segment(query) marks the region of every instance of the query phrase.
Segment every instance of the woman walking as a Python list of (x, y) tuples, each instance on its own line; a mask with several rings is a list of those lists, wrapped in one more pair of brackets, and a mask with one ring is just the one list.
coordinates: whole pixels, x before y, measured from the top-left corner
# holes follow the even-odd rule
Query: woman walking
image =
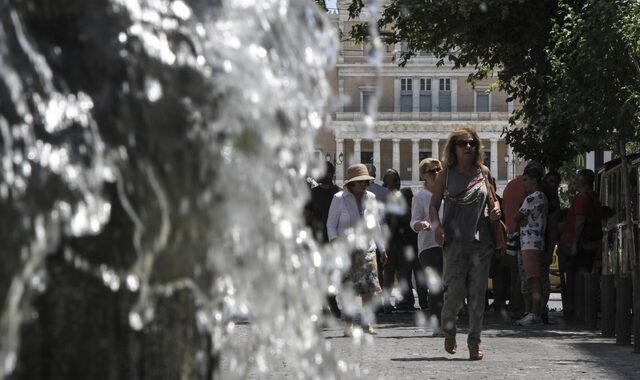
[[(420, 176), (424, 182), (423, 187), (415, 196), (412, 201), (411, 214), (411, 228), (418, 233), (418, 257), (422, 268), (427, 270), (427, 275), (435, 276), (441, 280), (443, 269), (443, 256), (442, 247), (436, 242), (434, 230), (432, 229), (431, 220), (429, 216), (429, 210), (436, 178), (438, 174), (442, 169), (441, 162), (434, 158), (426, 158), (420, 162), (419, 169)], [(444, 336), (441, 327), (441, 312), (443, 297), (443, 293), (441, 288), (430, 286), (428, 290), (429, 321), (435, 320), (437, 324), (434, 330), (433, 336)]]
[[(499, 220), (501, 215), (499, 202), (495, 202), (494, 207), (488, 211), (488, 187), (491, 180), (488, 168), (483, 165), (483, 155), (478, 135), (473, 129), (463, 128), (451, 132), (445, 148), (445, 168), (438, 176), (432, 192), (430, 215), (437, 243), (444, 248), (444, 264), (443, 279), (445, 290), (442, 314), (442, 327), (445, 334), (444, 346), (448, 353), (455, 354), (457, 350), (456, 335), (456, 319), (465, 297), (468, 297), (469, 332), (467, 342), (470, 360), (482, 360), (483, 352), (480, 346), (487, 282), (494, 245), (490, 230), (489, 220)], [(443, 217), (441, 221), (438, 213), (443, 199)]]
[[(330, 205), (327, 223), (328, 240), (332, 241), (340, 236), (344, 235), (360, 221), (368, 211), (368, 205), (376, 206), (374, 194), (365, 189), (374, 178), (370, 176), (365, 164), (354, 164), (347, 169), (347, 178), (343, 185), (343, 190), (335, 194)], [(378, 276), (376, 257), (376, 244), (371, 242), (371, 247), (365, 251), (361, 250), (354, 251), (351, 256), (351, 267), (348, 278), (351, 282), (356, 292), (362, 298), (363, 307), (370, 303), (376, 293), (381, 292)], [(353, 336), (353, 316), (347, 315), (343, 309), (345, 324), (344, 336)], [(364, 332), (373, 335), (377, 334), (368, 321), (362, 319), (361, 324)], [(386, 263), (387, 257), (384, 247), (377, 247), (380, 251), (382, 264)]]

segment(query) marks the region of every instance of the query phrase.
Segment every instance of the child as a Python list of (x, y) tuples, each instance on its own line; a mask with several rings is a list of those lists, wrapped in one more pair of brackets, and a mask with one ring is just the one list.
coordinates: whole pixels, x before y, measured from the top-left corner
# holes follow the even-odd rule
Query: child
[(520, 233), (522, 260), (527, 281), (531, 290), (530, 294), (524, 294), (525, 302), (525, 307), (528, 313), (516, 323), (522, 326), (542, 324), (542, 303), (541, 267), (544, 252), (546, 223), (548, 208), (548, 201), (542, 190), (543, 169), (537, 164), (526, 168), (523, 174), (523, 185), (527, 195), (519, 211), (514, 218), (514, 226), (520, 226)]

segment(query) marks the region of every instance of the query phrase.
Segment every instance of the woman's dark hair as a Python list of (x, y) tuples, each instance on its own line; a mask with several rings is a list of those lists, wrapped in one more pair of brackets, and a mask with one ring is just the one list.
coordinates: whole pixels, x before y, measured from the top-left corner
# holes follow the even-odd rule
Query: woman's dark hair
[(542, 184), (542, 179), (544, 174), (544, 170), (541, 166), (535, 165), (529, 165), (524, 169), (523, 174), (528, 176), (536, 180), (537, 184), (540, 185)]
[(546, 180), (551, 177), (554, 177), (558, 179), (558, 183), (560, 182), (561, 178), (561, 176), (559, 172), (555, 171), (551, 170), (553, 171), (550, 171), (545, 175), (543, 179)]

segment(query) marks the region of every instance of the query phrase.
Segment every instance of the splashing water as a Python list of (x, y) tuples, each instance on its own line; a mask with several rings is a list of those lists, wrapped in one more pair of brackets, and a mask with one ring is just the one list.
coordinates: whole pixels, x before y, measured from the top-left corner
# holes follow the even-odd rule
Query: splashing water
[[(286, 357), (292, 371), (305, 378), (340, 378), (354, 367), (336, 359), (320, 334), (321, 306), (327, 289), (339, 289), (350, 249), (364, 247), (375, 233), (372, 223), (363, 223), (330, 249), (317, 246), (301, 221), (301, 210), (309, 193), (304, 178), (321, 165), (312, 159), (313, 138), (323, 124), (331, 92), (324, 73), (335, 59), (337, 45), (335, 33), (313, 3), (300, 0), (225, 0), (218, 2), (151, 0), (105, 0), (96, 5), (73, 0), (62, 10), (53, 10), (43, 3), (0, 4), (0, 130), (2, 136), (0, 200), (22, 219), (14, 243), (22, 247), (22, 256), (12, 262), (14, 268), (2, 315), (0, 354), (0, 379), (6, 378), (20, 366), (20, 330), (27, 316), (35, 316), (31, 301), (38, 296), (48, 297), (60, 280), (47, 270), (49, 257), (97, 282), (120, 298), (134, 295), (137, 300), (128, 313), (128, 329), (150, 335), (162, 300), (186, 290), (195, 298), (195, 320), (200, 332), (212, 344), (205, 356), (224, 355), (223, 368), (216, 368), (223, 378), (245, 378), (250, 371), (267, 372)], [(238, 320), (249, 320), (250, 335), (241, 342), (234, 337)], [(114, 235), (112, 252), (90, 242)], [(123, 241), (134, 248), (130, 256), (118, 253)], [(131, 228), (118, 230), (118, 219)]]

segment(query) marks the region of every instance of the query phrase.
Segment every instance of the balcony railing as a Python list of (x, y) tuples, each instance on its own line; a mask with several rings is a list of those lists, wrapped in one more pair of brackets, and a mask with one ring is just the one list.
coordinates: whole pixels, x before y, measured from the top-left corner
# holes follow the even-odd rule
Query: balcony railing
[[(378, 112), (375, 117), (379, 121), (508, 121), (510, 114), (509, 112)], [(363, 116), (361, 112), (336, 112), (336, 121), (356, 121), (361, 120)]]

